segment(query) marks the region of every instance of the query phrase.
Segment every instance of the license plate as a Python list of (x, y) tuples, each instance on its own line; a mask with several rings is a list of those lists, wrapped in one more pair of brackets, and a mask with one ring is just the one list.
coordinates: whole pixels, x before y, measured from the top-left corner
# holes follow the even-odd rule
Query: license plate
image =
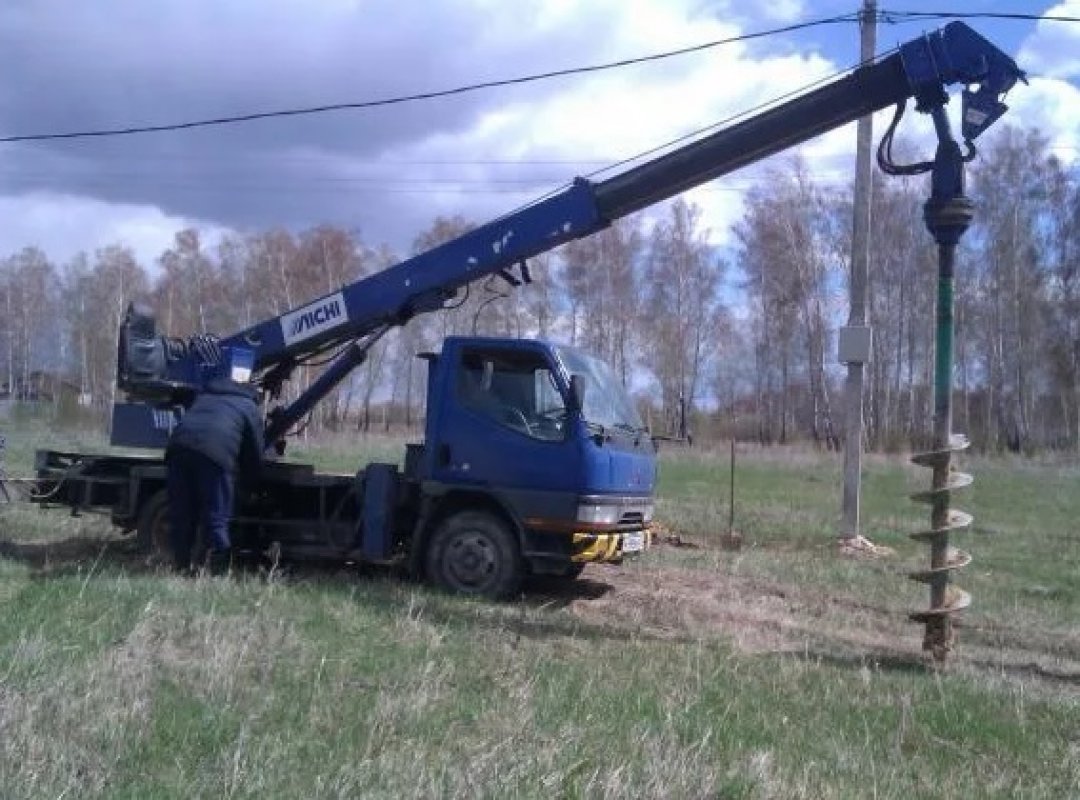
[(641, 531), (636, 533), (628, 533), (623, 535), (622, 549), (623, 553), (638, 552), (645, 550), (645, 536)]

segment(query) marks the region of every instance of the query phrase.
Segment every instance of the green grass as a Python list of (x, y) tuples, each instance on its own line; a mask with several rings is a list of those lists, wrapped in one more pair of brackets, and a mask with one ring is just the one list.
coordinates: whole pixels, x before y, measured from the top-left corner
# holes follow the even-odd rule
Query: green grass
[[(908, 494), (929, 487), (929, 471), (895, 460), (871, 457), (863, 482), (863, 532), (875, 542), (895, 548), (898, 557), (868, 566), (834, 559), (830, 536), (839, 530), (841, 479), (839, 457), (787, 451), (781, 455), (751, 451), (736, 461), (736, 526), (751, 543), (740, 565), (756, 574), (823, 587), (852, 586), (864, 597), (883, 603), (901, 593), (921, 598), (921, 587), (895, 579), (901, 572), (928, 562), (928, 550), (906, 536), (929, 524), (929, 507), (909, 501)], [(967, 458), (961, 466), (977, 478), (973, 486), (954, 495), (954, 505), (975, 514), (972, 532), (955, 538), (977, 558), (961, 578), (978, 598), (973, 620), (985, 613), (1025, 624), (1070, 623), (1080, 618), (1080, 522), (1080, 469), (1075, 465), (1046, 465)], [(662, 518), (705, 543), (717, 543), (727, 526), (730, 467), (725, 453), (722, 458), (688, 457), (664, 465), (660, 490)], [(776, 551), (798, 551), (794, 558), (776, 558)]]
[[(898, 551), (895, 557), (871, 561), (841, 560), (831, 546), (838, 522), (839, 466), (834, 457), (805, 451), (741, 452), (734, 519), (746, 542), (737, 553), (718, 548), (728, 511), (726, 454), (665, 453), (660, 494), (663, 519), (695, 548), (661, 547), (623, 568), (589, 568), (575, 590), (543, 585), (517, 603), (493, 604), (442, 595), (417, 584), (349, 570), (187, 581), (149, 571), (99, 520), (23, 508), (0, 511), (0, 604), (0, 794), (5, 798), (72, 797), (590, 797), (840, 798), (855, 797), (1070, 797), (1080, 785), (1080, 647), (1077, 468), (996, 461), (974, 462), (977, 484), (956, 504), (974, 512), (978, 531), (964, 538), (976, 560), (960, 580), (975, 596), (952, 661), (943, 671), (926, 668), (919, 650), (919, 629), (904, 614), (925, 604), (925, 589), (903, 578), (904, 566), (925, 562), (926, 552), (903, 535), (924, 523), (927, 510), (904, 499), (927, 482), (924, 472), (895, 461), (869, 458), (864, 497), (865, 533)], [(360, 451), (394, 461), (401, 445), (380, 438), (352, 444), (297, 449), (329, 469), (353, 470)], [(17, 440), (13, 451), (26, 460), (33, 444)]]

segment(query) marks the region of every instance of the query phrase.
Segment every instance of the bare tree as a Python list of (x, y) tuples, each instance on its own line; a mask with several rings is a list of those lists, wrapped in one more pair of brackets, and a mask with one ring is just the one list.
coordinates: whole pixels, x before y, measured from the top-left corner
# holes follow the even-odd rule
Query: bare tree
[(1046, 238), (1049, 196), (1045, 189), (1054, 183), (1054, 166), (1048, 159), (1048, 140), (1037, 132), (1007, 127), (993, 140), (973, 173), (973, 193), (979, 207), (980, 227), (973, 239), (974, 263), (983, 267), (984, 297), (983, 366), (987, 374), (988, 410), (994, 423), (987, 430), (997, 437), (997, 442), (1011, 450), (1021, 450), (1033, 444), (1033, 428), (1038, 387), (1040, 383), (1040, 346), (1045, 338), (1042, 298), (1046, 296), (1051, 276), (1049, 243)]
[(636, 322), (641, 304), (641, 264), (645, 242), (639, 216), (621, 219), (596, 235), (570, 242), (562, 248), (562, 278), (570, 304), (572, 340), (577, 344), (609, 362), (626, 385), (631, 367)]
[(784, 171), (772, 171), (765, 182), (749, 192), (742, 221), (736, 226), (739, 254), (754, 315), (755, 355), (758, 369), (757, 392), (761, 418), (760, 435), (763, 441), (787, 441), (794, 432), (796, 414), (802, 405), (807, 429), (813, 439), (833, 446), (836, 440), (832, 419), (829, 386), (825, 370), (825, 356), (830, 339), (830, 309), (834, 299), (831, 289), (838, 265), (835, 246), (828, 241), (831, 234), (823, 196), (810, 180), (803, 163), (795, 158)]
[(1048, 244), (1052, 252), (1052, 273), (1049, 278), (1046, 302), (1046, 351), (1049, 357), (1050, 385), (1056, 393), (1062, 421), (1063, 437), (1053, 437), (1052, 443), (1068, 444), (1080, 454), (1080, 187), (1055, 161), (1052, 167), (1052, 178), (1046, 189), (1051, 210), (1047, 232)]
[(532, 283), (520, 289), (516, 294), (519, 300), (520, 317), (527, 321), (527, 334), (545, 338), (555, 335), (560, 309), (560, 295), (555, 264), (556, 256), (551, 253), (543, 253), (530, 260), (529, 264)]
[(74, 288), (78, 298), (77, 310), (70, 335), (80, 343), (84, 357), (86, 374), (86, 389), (96, 407), (109, 408), (115, 400), (116, 382), (116, 346), (119, 327), (128, 304), (133, 300), (145, 298), (149, 291), (149, 281), (146, 271), (136, 262), (133, 252), (126, 247), (113, 245), (96, 251), (90, 272), (76, 269), (71, 275), (77, 282)]
[(714, 253), (708, 242), (708, 232), (700, 226), (700, 209), (679, 198), (668, 207), (668, 217), (658, 222), (652, 232), (644, 276), (644, 298), (648, 313), (643, 319), (643, 325), (651, 345), (644, 349), (644, 361), (656, 377), (660, 387), (663, 412), (678, 435), (686, 436), (688, 421), (699, 401), (709, 360), (713, 353), (723, 314), (719, 293), (724, 264)]
[(32, 386), (31, 374), (40, 370), (59, 367), (62, 360), (60, 298), (60, 282), (56, 269), (41, 250), (28, 246), (8, 260), (6, 267), (5, 315), (7, 319), (8, 361), (8, 384), (13, 394), (18, 394), (17, 386), (21, 385), (24, 394)]

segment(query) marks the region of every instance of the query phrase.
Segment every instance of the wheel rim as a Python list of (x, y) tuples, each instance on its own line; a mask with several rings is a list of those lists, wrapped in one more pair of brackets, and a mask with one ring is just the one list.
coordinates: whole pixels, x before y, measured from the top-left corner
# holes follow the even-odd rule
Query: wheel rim
[(444, 557), (445, 573), (453, 587), (461, 591), (472, 592), (482, 591), (496, 576), (498, 565), (498, 553), (494, 543), (484, 534), (477, 532), (466, 532), (453, 537), (448, 543)]

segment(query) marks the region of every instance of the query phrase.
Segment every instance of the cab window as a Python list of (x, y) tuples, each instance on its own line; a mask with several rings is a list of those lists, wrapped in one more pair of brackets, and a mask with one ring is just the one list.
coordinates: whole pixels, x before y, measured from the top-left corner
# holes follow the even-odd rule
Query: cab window
[(560, 441), (566, 437), (566, 406), (548, 363), (539, 353), (524, 351), (469, 349), (463, 352), (457, 382), (456, 393), (459, 404), (466, 409), (482, 415), (505, 427), (539, 440)]

